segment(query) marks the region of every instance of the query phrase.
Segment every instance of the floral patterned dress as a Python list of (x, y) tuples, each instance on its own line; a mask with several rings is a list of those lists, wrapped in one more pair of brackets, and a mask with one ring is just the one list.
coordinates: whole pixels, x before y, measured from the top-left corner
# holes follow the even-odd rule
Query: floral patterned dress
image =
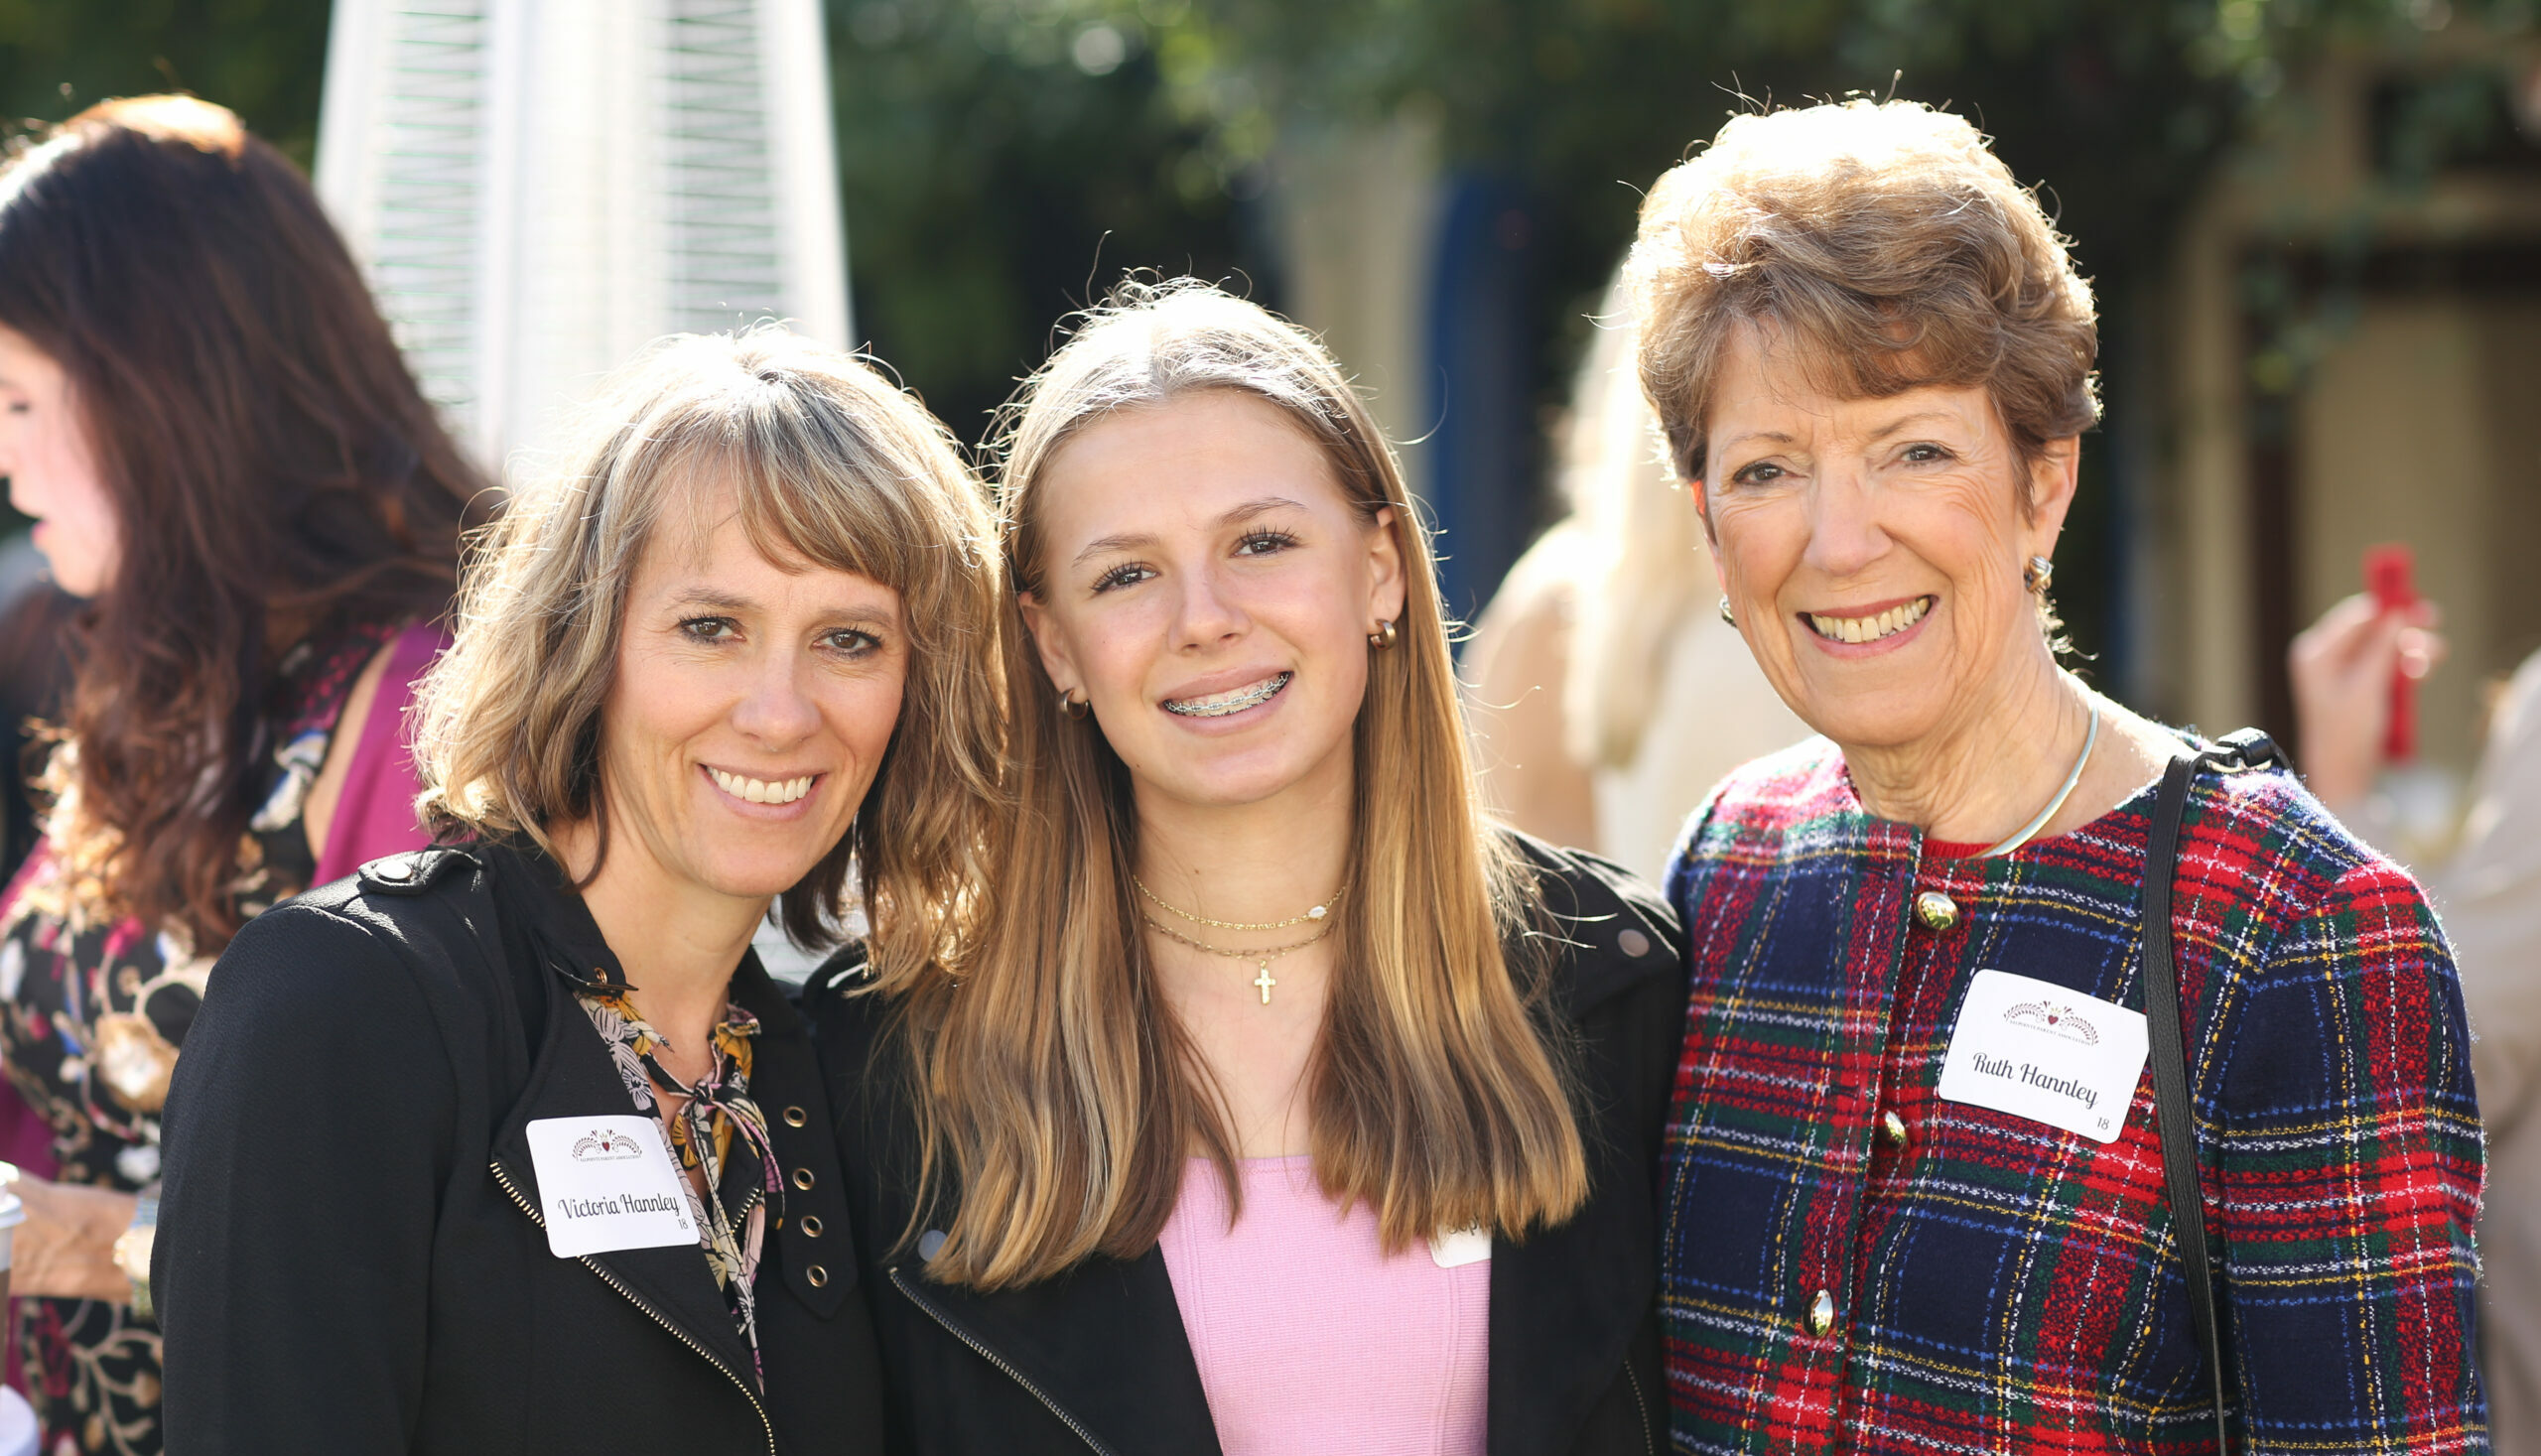
[[(218, 948), (199, 951), (179, 928), (155, 929), (135, 920), (99, 924), (82, 915), (58, 861), (41, 843), (0, 900), (0, 1061), (16, 1091), (50, 1127), (60, 1180), (129, 1192), (147, 1191), (159, 1181), (161, 1113), (182, 1042), (197, 1010)], [(155, 1456), (163, 1450), (160, 1416), (161, 1340), (157, 1326), (126, 1303), (32, 1297), (15, 1300), (18, 1343), (29, 1394), (44, 1427), (44, 1456)], [(325, 764), (345, 700), (367, 660), (397, 631), (394, 624), (361, 624), (301, 643), (280, 664), (268, 792), (240, 845), (235, 906), (246, 919), (309, 887), (317, 865), (302, 822), (306, 796)]]
[(704, 1195), (688, 1177), (680, 1178), (710, 1265), (763, 1384), (752, 1287), (762, 1251), (769, 1205), (782, 1198), (777, 1169), (763, 1115), (747, 1094), (757, 1018), (736, 1004), (728, 1003), (722, 1020), (714, 1027), (710, 1072), (667, 1109), (662, 1089), (682, 1087), (655, 1056), (669, 1041), (637, 1014), (621, 989), (586, 985), (577, 995), (606, 1045), (638, 1110), (654, 1118), (683, 1170), (700, 1172)]

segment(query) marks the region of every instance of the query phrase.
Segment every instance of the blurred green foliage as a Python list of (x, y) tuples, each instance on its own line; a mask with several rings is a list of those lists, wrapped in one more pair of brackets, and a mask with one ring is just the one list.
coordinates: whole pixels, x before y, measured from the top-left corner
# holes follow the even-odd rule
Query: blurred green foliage
[(18, 124), (55, 122), (107, 97), (179, 89), (201, 95), (236, 110), (249, 126), (307, 167), (314, 158), (330, 7), (328, 0), (0, 0), (0, 116)]
[(1127, 265), (1225, 278), (1262, 251), (1247, 244), (1241, 199), (1212, 172), (1192, 172), (1214, 137), (1208, 120), (1178, 111), (1148, 50), (1104, 56), (1076, 45), (1082, 29), (1033, 24), (988, 5), (918, 2), (835, 6), (830, 23), (840, 161), (858, 331), (968, 441), (977, 441), (1017, 377), (1040, 362), (1061, 313), (1097, 299)]
[[(1556, 420), (1597, 295), (1630, 235), (1641, 189), (1739, 110), (1858, 91), (1931, 101), (1976, 119), (2018, 177), (2039, 184), (2100, 291), (2112, 422), (2151, 408), (2161, 365), (2146, 320), (2183, 213), (2229, 144), (2294, 108), (2289, 80), (2332, 46), (2367, 47), (2404, 71), (2446, 27), (2470, 19), (2506, 34), (2532, 25), (2531, 0), (844, 0), (832, 13), (860, 325), (965, 435), (1047, 348), (1049, 321), (1134, 265), (1248, 272), (1276, 306), (1275, 260), (1250, 233), (1254, 199), (1291, 129), (1380, 117), (1410, 104), (1442, 116), (1450, 166), (1515, 184), (1529, 202), (1538, 415)], [(2107, 641), (2113, 512), (2117, 430), (2086, 441), (2087, 489), (2071, 526), (2061, 593), (2075, 640), (2087, 650)], [(2470, 102), (2442, 92), (2420, 108), (2456, 127)], [(1129, 190), (1109, 204), (1090, 200), (1103, 188)]]
[[(1442, 117), (1450, 166), (1515, 185), (1531, 215), (1529, 310), (1542, 416), (1556, 416), (1595, 296), (1630, 234), (1640, 189), (1737, 110), (1858, 90), (1945, 103), (1985, 126), (2018, 176), (2041, 184), (2099, 286), (2108, 323), (2112, 411), (2129, 409), (2130, 375), (2154, 355), (2136, 328), (2183, 209), (2225, 146), (2285, 107), (2292, 77), (2327, 46), (2373, 46), (2404, 69), (2429, 37), (2468, 18), (2509, 33), (2533, 24), (2533, 0), (829, 0), (830, 41), (858, 329), (968, 440), (1048, 347), (1053, 322), (1136, 265), (1227, 278), (1276, 306), (1279, 286), (1258, 197), (1290, 129), (1380, 116), (1410, 103)], [(313, 155), (329, 0), (0, 0), (0, 114), (49, 122), (102, 96), (181, 85), (228, 105), (305, 163)], [(2394, 172), (2432, 169), (2496, 109), (2480, 97), (2432, 84), (2403, 98), (2403, 114), (2425, 118), (2394, 147)], [(2069, 615), (2085, 645), (2099, 639), (2093, 561), (2081, 552), (2065, 578)], [(2327, 326), (2287, 305), (2289, 338)]]

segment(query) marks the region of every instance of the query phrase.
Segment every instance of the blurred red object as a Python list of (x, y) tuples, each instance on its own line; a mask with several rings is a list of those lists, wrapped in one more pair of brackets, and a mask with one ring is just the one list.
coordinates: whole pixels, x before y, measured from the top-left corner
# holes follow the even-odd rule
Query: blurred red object
[[(2380, 609), (2386, 612), (2404, 610), (2415, 605), (2419, 599), (2414, 585), (2414, 553), (2406, 543), (2391, 543), (2367, 548), (2363, 558), (2365, 584)], [(2383, 749), (2385, 761), (2406, 762), (2416, 755), (2415, 681), (2395, 666), (2390, 683), (2390, 707)]]

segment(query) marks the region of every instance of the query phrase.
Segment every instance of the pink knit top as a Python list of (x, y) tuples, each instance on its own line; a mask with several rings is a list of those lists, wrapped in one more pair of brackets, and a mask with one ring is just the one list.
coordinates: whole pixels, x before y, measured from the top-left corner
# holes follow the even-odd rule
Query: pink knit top
[(1488, 1241), (1478, 1235), (1455, 1236), (1385, 1257), (1374, 1213), (1363, 1205), (1340, 1213), (1318, 1188), (1309, 1156), (1248, 1160), (1240, 1165), (1245, 1195), (1241, 1221), (1229, 1229), (1226, 1193), (1206, 1158), (1189, 1162), (1176, 1207), (1161, 1236), (1161, 1250), (1225, 1456), (1346, 1450), (1371, 1456), (1483, 1456), (1485, 1450), (1490, 1259)]

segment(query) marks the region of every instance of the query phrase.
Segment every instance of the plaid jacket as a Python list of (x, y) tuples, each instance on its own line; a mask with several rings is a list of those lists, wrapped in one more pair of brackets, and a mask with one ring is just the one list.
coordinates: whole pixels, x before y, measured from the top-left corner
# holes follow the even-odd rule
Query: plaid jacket
[[(2081, 830), (1990, 860), (1929, 854), (1917, 831), (1866, 814), (1833, 746), (1820, 738), (1742, 769), (1694, 817), (1669, 878), (1692, 960), (1689, 1022), (1667, 1150), (1663, 1303), (1674, 1447), (1681, 1452), (2205, 1452), (2214, 1447), (2210, 1392), (2173, 1241), (2148, 1070), (2113, 1142), (1936, 1096), (1939, 1071), (1969, 977), (1992, 967), (2141, 1010), (2139, 897), (2152, 789)], [(2188, 807), (2175, 904), (2179, 972), (2237, 1451), (2485, 1451), (2484, 1408), (2472, 1351), (2473, 1243), (2483, 1161), (2456, 973), (2427, 900), (2407, 875), (2348, 835), (2285, 772), (2201, 775)], [(1951, 897), (1957, 924), (1931, 930), (1913, 905), (1929, 889)]]

